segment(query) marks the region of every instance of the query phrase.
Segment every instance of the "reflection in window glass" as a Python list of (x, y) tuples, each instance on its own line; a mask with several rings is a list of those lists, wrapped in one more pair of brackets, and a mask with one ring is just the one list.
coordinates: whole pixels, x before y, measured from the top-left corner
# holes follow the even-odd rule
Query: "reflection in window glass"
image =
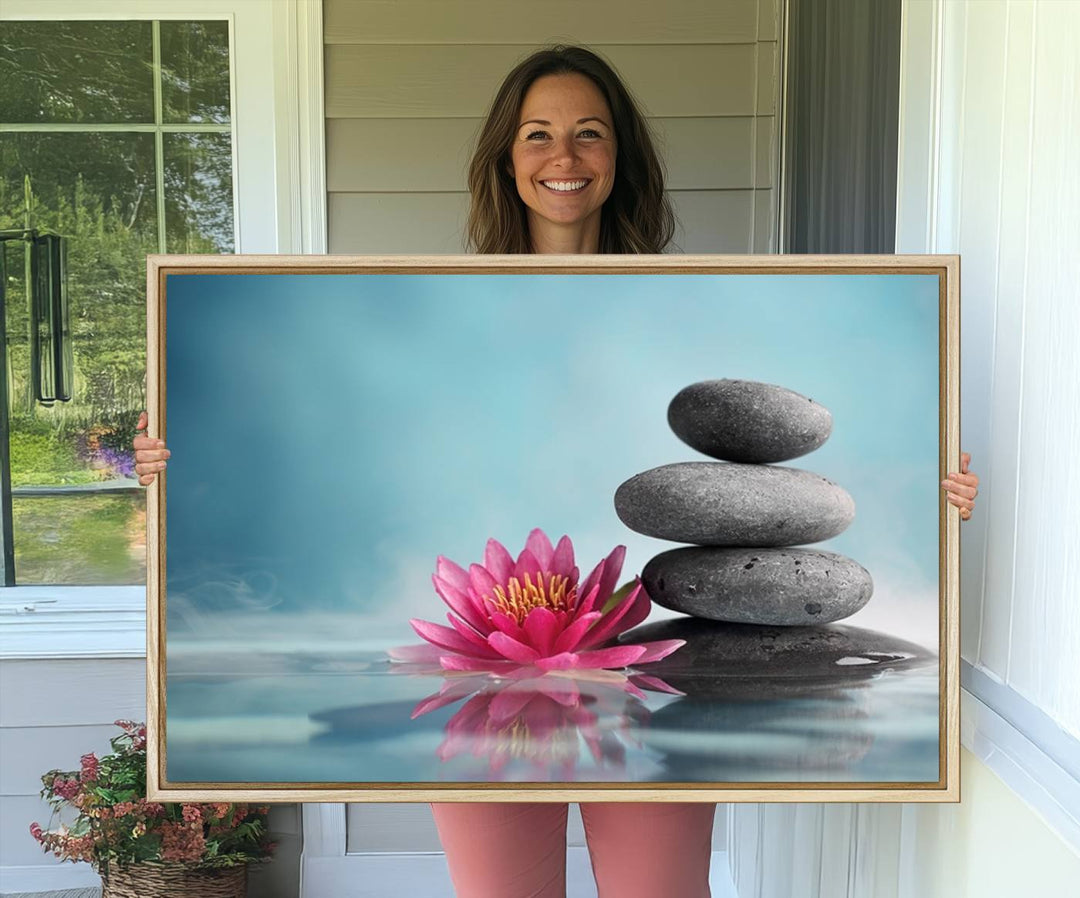
[(145, 582), (145, 491), (132, 490), (124, 493), (64, 495), (13, 499), (13, 514), (16, 539), (16, 570), (21, 584), (60, 583), (78, 585), (130, 585)]
[[(46, 406), (34, 401), (30, 376), (30, 329), (23, 240), (0, 242), (6, 262), (5, 330), (7, 357), (15, 567), (17, 583), (128, 584), (145, 580), (145, 493), (134, 476), (131, 443), (138, 414), (145, 406), (145, 256), (156, 252), (232, 252), (234, 243), (229, 86), (228, 32), (225, 22), (161, 22), (162, 98), (171, 120), (207, 129), (192, 133), (163, 132), (154, 117), (153, 22), (54, 22), (5, 23), (0, 38), (0, 119), (17, 127), (0, 133), (0, 230), (34, 229), (66, 237), (74, 380), (73, 401)], [(76, 123), (79, 128), (58, 132), (40, 128), (55, 122)]]
[[(139, 248), (156, 246), (157, 234), (154, 134), (148, 132), (0, 132), (0, 214), (5, 228), (25, 225), (53, 229), (66, 236), (79, 237), (81, 244), (96, 238), (98, 219), (109, 222), (109, 227), (133, 240)], [(70, 262), (80, 254), (80, 247), (69, 245)], [(88, 263), (96, 264), (97, 253), (82, 252)], [(33, 199), (27, 199), (26, 177)], [(91, 229), (85, 215), (96, 219)]]
[(232, 165), (231, 142), (228, 134), (206, 133), (166, 133), (164, 138), (166, 233), (166, 251), (170, 253), (231, 253), (234, 249), (232, 195)]
[(7, 123), (152, 123), (154, 119), (151, 21), (4, 21), (0, 33), (0, 121)]
[(228, 23), (224, 21), (189, 22), (163, 21), (160, 26), (162, 79), (163, 121), (169, 123), (226, 123), (230, 121), (230, 100)]

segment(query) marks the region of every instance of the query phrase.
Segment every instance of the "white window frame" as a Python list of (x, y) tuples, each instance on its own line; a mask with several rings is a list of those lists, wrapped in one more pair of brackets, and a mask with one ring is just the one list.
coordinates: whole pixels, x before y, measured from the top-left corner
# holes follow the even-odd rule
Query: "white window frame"
[[(323, 36), (321, 0), (55, 0), (5, 0), (0, 7), (0, 20), (164, 20), (215, 19), (229, 22), (235, 244), (237, 254), (326, 253), (326, 210), (323, 89)], [(145, 657), (146, 590), (144, 586), (97, 587), (28, 585), (0, 588), (0, 658)]]

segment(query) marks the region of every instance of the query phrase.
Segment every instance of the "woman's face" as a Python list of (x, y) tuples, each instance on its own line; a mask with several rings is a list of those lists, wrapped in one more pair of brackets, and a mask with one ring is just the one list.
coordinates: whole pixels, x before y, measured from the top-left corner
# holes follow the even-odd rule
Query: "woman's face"
[(522, 103), (511, 151), (512, 172), (519, 195), (527, 207), (531, 233), (535, 236), (537, 227), (574, 227), (589, 223), (598, 228), (601, 207), (611, 193), (615, 174), (616, 144), (613, 118), (602, 93), (588, 77), (578, 74), (559, 74), (540, 77), (529, 88)]

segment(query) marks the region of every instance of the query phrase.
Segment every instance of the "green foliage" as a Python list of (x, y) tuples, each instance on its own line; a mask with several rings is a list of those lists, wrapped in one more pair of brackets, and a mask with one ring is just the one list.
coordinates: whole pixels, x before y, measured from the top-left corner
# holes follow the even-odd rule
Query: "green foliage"
[(16, 240), (7, 242), (7, 329), (12, 412), (22, 418), (41, 417), (63, 432), (78, 423), (131, 412), (145, 406), (145, 254), (157, 250), (155, 234), (128, 224), (123, 217), (124, 203), (112, 194), (108, 202), (91, 188), (83, 172), (76, 173), (73, 185), (60, 184), (54, 176), (29, 177), (34, 191), (28, 204), (23, 195), (22, 175), (47, 163), (36, 144), (46, 143), (45, 149), (54, 150), (53, 142), (38, 139), (65, 135), (7, 134), (0, 137), (0, 228), (35, 227), (68, 237), (68, 287), (75, 375), (73, 402), (46, 409), (34, 403), (29, 379), (30, 365), (29, 316), (25, 286), (24, 245)]
[(139, 489), (119, 494), (58, 496), (34, 498), (15, 498), (13, 502), (13, 528), (15, 535), (15, 558), (19, 581), (23, 583), (114, 584), (137, 584), (145, 581), (145, 493)]
[(179, 862), (195, 868), (226, 867), (269, 860), (275, 847), (269, 838), (267, 819), (269, 808), (232, 803), (159, 803), (146, 800), (146, 725), (119, 719), (122, 734), (110, 740), (114, 752), (99, 758), (92, 753), (82, 756), (80, 771), (52, 770), (43, 775), (41, 795), (53, 809), (53, 817), (65, 809), (78, 811), (75, 824), (50, 831), (33, 822), (29, 830), (42, 847), (62, 860), (90, 862), (96, 870), (107, 871), (113, 864), (122, 868), (140, 862)]
[[(157, 156), (152, 132), (0, 132), (0, 230), (32, 228), (67, 237), (71, 335), (75, 372), (73, 401), (45, 409), (31, 395), (25, 243), (5, 241), (8, 359), (14, 431), (42, 418), (64, 437), (91, 426), (119, 435), (107, 446), (130, 445), (135, 417), (145, 405), (145, 256), (153, 252), (228, 252), (232, 250), (232, 158), (229, 133), (171, 133), (165, 135), (163, 211), (167, 234), (159, 233)], [(8, 22), (0, 35), (0, 120), (14, 124), (153, 121), (154, 91), (150, 22)], [(161, 22), (161, 74), (166, 122), (229, 122), (229, 54), (226, 22)], [(41, 459), (39, 443), (21, 457), (42, 462), (40, 474), (59, 472), (70, 458), (61, 438), (55, 461)]]
[(10, 436), (12, 486), (55, 484), (67, 485), (89, 483), (99, 479), (93, 471), (87, 470), (77, 455), (74, 445), (62, 441), (56, 432), (40, 427), (16, 426), (12, 428)]

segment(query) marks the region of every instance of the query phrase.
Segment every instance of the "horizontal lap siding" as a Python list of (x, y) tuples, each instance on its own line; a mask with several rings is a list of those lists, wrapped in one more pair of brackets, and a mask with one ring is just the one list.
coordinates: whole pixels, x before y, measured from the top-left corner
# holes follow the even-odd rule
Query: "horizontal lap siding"
[[(450, 254), (463, 252), (461, 234), (468, 208), (467, 192), (330, 193), (328, 213), (332, 253), (401, 253), (406, 239), (410, 253)], [(683, 253), (746, 253), (751, 251), (755, 193), (768, 197), (772, 191), (736, 190), (673, 191), (669, 194), (679, 223), (674, 240)], [(763, 217), (769, 214), (768, 202), (761, 210)], [(341, 235), (335, 242), (334, 233)]]
[(78, 770), (81, 756), (92, 751), (99, 754), (110, 752), (109, 739), (121, 732), (111, 724), (117, 719), (144, 720), (146, 711), (145, 688), (145, 661), (141, 659), (89, 659), (81, 660), (0, 660), (0, 676), (4, 689), (4, 700), (0, 708), (0, 781), (0, 867), (46, 865), (56, 862), (29, 835), (29, 824), (35, 820), (46, 827), (52, 810), (39, 796), (41, 775), (51, 769)]
[[(472, 147), (483, 118), (439, 118), (418, 119), (352, 118), (327, 120), (328, 190), (331, 194), (365, 192), (466, 192), (466, 173)], [(772, 139), (772, 118), (759, 119), (755, 156), (753, 116), (653, 118), (650, 122), (668, 172), (666, 186), (673, 190), (701, 190), (767, 188), (773, 186), (768, 148)], [(725, 160), (723, 165), (716, 165), (717, 158)]]
[[(326, 0), (324, 7), (324, 33), (327, 44), (521, 44), (529, 46), (561, 40), (590, 44), (744, 43), (756, 40), (759, 26), (767, 30), (771, 23), (771, 5), (757, 0), (678, 0), (662, 4), (649, 0), (614, 0), (584, 3), (579, 0), (549, 0), (541, 6), (530, 0), (355, 0)], [(563, 23), (572, 23), (572, 31), (559, 31)]]
[(678, 2), (661, 6), (645, 2), (553, 3), (542, 8), (543, 22), (573, 22), (574, 34), (547, 32), (533, 4), (415, 0), (380, 2), (329, 0), (324, 7), (329, 252), (337, 253), (461, 253), (468, 205), (466, 171), (475, 141), (494, 91), (509, 69), (540, 45), (559, 41), (589, 44), (611, 60), (647, 112), (668, 174), (667, 182), (680, 224), (674, 241), (681, 252), (775, 252), (777, 111), (779, 61), (776, 2)]
[[(371, 117), (470, 117), (483, 115), (503, 77), (519, 62), (532, 52), (533, 47), (509, 46), (382, 46), (330, 45), (326, 47), (326, 114), (328, 118)], [(651, 117), (753, 115), (757, 110), (756, 43), (711, 45), (594, 46), (599, 53), (611, 61)]]

